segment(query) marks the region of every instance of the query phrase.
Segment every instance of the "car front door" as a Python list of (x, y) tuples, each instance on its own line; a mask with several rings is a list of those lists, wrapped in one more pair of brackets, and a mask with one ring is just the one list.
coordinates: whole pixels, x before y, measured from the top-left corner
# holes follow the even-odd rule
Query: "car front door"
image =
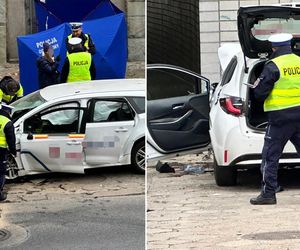
[(194, 149), (206, 149), (210, 142), (209, 131), (209, 93), (208, 88), (209, 84), (209, 80), (197, 74), (179, 67), (167, 65), (149, 65), (147, 69), (147, 125), (149, 134), (148, 143), (158, 151), (163, 154), (187, 151)]
[(86, 124), (85, 137), (83, 144), (84, 148), (86, 163), (89, 165), (113, 165), (122, 164), (126, 158), (126, 149), (130, 143), (135, 125), (135, 113), (126, 100), (122, 98), (118, 99), (95, 99), (90, 102), (89, 109), (90, 116)]
[(21, 159), (26, 170), (41, 172), (48, 172), (52, 171), (59, 172), (84, 173), (83, 162), (83, 152), (82, 143), (84, 135), (79, 134), (80, 130), (81, 120), (85, 111), (84, 109), (79, 107), (79, 103), (75, 102), (52, 107), (42, 111), (26, 119), (23, 124), (23, 132), (20, 139), (21, 153)]

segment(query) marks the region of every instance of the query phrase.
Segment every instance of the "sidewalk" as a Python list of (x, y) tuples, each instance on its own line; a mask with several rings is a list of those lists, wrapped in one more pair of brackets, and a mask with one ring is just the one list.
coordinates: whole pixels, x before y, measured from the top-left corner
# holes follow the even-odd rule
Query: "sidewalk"
[(241, 249), (245, 250), (266, 249), (299, 249), (300, 243), (300, 226), (298, 222), (300, 218), (299, 210), (300, 200), (300, 187), (299, 183), (300, 173), (299, 169), (295, 170), (283, 170), (281, 183), (285, 186), (285, 191), (277, 195), (278, 204), (274, 206), (252, 206), (248, 203), (250, 198), (259, 194), (260, 176), (258, 170), (240, 172), (238, 179), (239, 184), (235, 187), (216, 187), (212, 171), (197, 175), (184, 174), (179, 165), (199, 161), (199, 157), (193, 155), (171, 160), (171, 166), (175, 166), (176, 173), (159, 174), (153, 166), (148, 168), (147, 197), (148, 201), (147, 224), (148, 249), (178, 249), (182, 250), (189, 249)]

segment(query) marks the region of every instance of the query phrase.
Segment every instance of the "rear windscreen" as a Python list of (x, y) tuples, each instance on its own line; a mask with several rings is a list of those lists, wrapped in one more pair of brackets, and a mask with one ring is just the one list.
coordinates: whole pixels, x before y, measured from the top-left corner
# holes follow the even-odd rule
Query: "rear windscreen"
[(288, 33), (292, 34), (294, 38), (300, 38), (300, 20), (296, 20), (292, 18), (287, 19), (275, 18), (266, 18), (268, 19), (258, 21), (256, 25), (255, 23), (251, 30), (252, 34), (255, 38), (259, 40), (264, 41), (268, 39), (270, 35), (277, 33)]

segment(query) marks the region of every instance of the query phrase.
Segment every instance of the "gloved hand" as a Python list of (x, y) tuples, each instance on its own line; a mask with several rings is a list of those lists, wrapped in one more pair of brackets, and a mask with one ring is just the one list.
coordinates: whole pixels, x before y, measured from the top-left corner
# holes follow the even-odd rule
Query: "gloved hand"
[(56, 62), (58, 62), (62, 59), (61, 58), (59, 54), (55, 59)]

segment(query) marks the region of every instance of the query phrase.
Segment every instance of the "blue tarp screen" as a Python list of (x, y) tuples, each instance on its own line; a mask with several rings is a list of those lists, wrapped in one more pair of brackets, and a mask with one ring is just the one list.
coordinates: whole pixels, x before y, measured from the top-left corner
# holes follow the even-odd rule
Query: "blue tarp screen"
[[(83, 22), (83, 28), (85, 32), (90, 34), (96, 46), (96, 53), (93, 58), (96, 68), (96, 79), (109, 79), (124, 78), (126, 73), (127, 51), (127, 30), (124, 13), (121, 13), (116, 15), (103, 18), (86, 21)], [(20, 80), (26, 94), (33, 92), (39, 88), (38, 77), (38, 72), (36, 64), (36, 60), (42, 54), (43, 42), (48, 41), (54, 48), (54, 52), (55, 56), (60, 55), (61, 59), (59, 70), (61, 70), (64, 61), (66, 57), (66, 48), (65, 39), (71, 32), (68, 22), (42, 32), (30, 35), (17, 37), (19, 55), (20, 75)]]
[(66, 50), (65, 39), (71, 32), (68, 22), (83, 22), (83, 31), (90, 34), (96, 46), (96, 53), (93, 58), (96, 68), (96, 79), (107, 79), (124, 78), (126, 73), (127, 51), (127, 27), (124, 13), (122, 12), (108, 0), (46, 0), (35, 0), (36, 12), (39, 29), (41, 32), (31, 35), (21, 36), (17, 37), (19, 55), (20, 73), (20, 80), (26, 94), (33, 92), (39, 88), (38, 77), (38, 72), (36, 64), (37, 58), (42, 55), (43, 42), (48, 41), (54, 48), (54, 52), (55, 56), (60, 55), (61, 59), (59, 70), (62, 68), (66, 55)]
[(122, 13), (115, 5), (108, 0), (45, 0), (35, 0), (35, 6), (38, 25), (39, 32), (56, 26), (65, 22), (79, 22), (93, 19), (97, 19)]

